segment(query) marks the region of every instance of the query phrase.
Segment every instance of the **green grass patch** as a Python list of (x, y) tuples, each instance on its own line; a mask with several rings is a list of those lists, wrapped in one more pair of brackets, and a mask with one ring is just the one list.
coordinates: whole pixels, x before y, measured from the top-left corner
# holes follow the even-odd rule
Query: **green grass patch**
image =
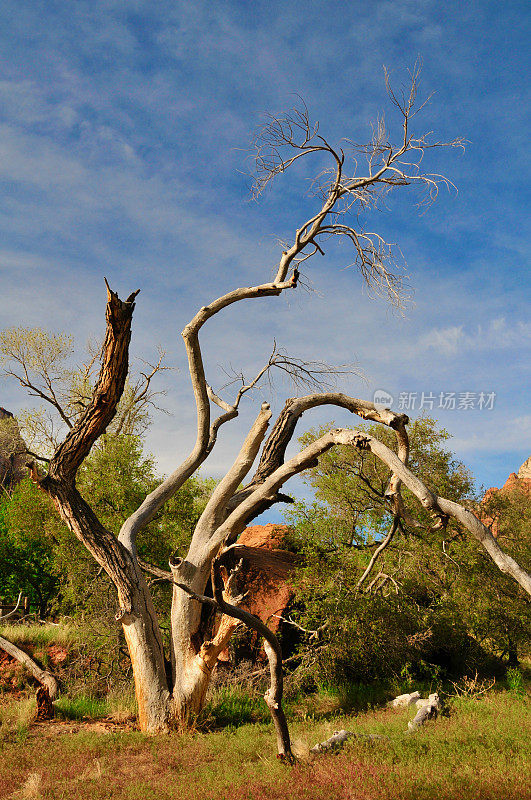
[(44, 646), (48, 645), (67, 646), (75, 644), (79, 636), (78, 628), (73, 623), (67, 622), (62, 622), (58, 624), (48, 623), (28, 623), (8, 624), (0, 625), (0, 635), (15, 644), (30, 644), (34, 646)]
[(57, 699), (54, 704), (57, 716), (64, 719), (76, 720), (89, 719), (96, 719), (108, 716), (111, 711), (110, 703), (106, 700), (83, 696), (72, 698), (64, 696)]
[(311, 694), (303, 695), (291, 703), (295, 709), (306, 708), (308, 718), (330, 717), (342, 713), (349, 713), (363, 711), (383, 705), (389, 697), (389, 690), (384, 684), (375, 683), (370, 685), (352, 682), (346, 682), (338, 685), (326, 684), (319, 685), (317, 691)]
[[(10, 796), (22, 790), (31, 777), (45, 800), (64, 800), (75, 795), (76, 800), (130, 800), (137, 797), (146, 800), (254, 800), (258, 797), (268, 800), (488, 800), (523, 800), (531, 795), (529, 776), (531, 735), (523, 722), (528, 716), (531, 706), (528, 696), (501, 689), (488, 692), (478, 698), (457, 698), (450, 701), (450, 714), (431, 721), (413, 735), (406, 731), (413, 709), (374, 708), (364, 712), (310, 720), (291, 715), (291, 730), (295, 748), (302, 757), (294, 768), (283, 765), (276, 759), (275, 740), (271, 722), (256, 722), (208, 732), (198, 728), (193, 732), (153, 737), (130, 731), (101, 733), (81, 725), (78, 733), (66, 726), (67, 735), (61, 733), (61, 723), (31, 727), (27, 736), (12, 737), (4, 743), (0, 766), (0, 796)], [(387, 738), (375, 742), (353, 737), (342, 752), (308, 758), (310, 746), (327, 738), (340, 727), (359, 733), (381, 733)], [(210, 700), (231, 717), (255, 713), (253, 705), (247, 707), (238, 693), (217, 692)]]
[(36, 711), (36, 702), (34, 697), (25, 697), (20, 700), (6, 700), (0, 696), (0, 743), (5, 739), (10, 739), (14, 737), (18, 740), (25, 740)]
[(236, 727), (246, 723), (263, 721), (267, 722), (270, 718), (268, 709), (262, 696), (257, 692), (253, 692), (241, 687), (229, 685), (214, 689), (210, 694), (200, 719), (207, 725), (213, 724), (217, 727)]

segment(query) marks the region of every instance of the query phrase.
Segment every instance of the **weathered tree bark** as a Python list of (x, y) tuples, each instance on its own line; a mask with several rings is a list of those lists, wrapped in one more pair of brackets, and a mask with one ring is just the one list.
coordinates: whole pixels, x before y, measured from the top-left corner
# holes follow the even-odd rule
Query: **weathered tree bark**
[(420, 697), (420, 693), (416, 691), (412, 693), (406, 693), (398, 696), (393, 699), (388, 705), (393, 708), (407, 707), (415, 703)]
[(362, 734), (351, 732), (343, 729), (336, 732), (326, 740), (317, 744), (311, 748), (310, 753), (314, 753), (316, 754), (333, 750), (337, 750), (343, 747), (349, 739), (354, 738), (359, 740), (372, 741), (387, 741), (389, 737), (379, 734)]
[[(256, 474), (250, 483), (240, 493), (236, 489), (249, 471), (263, 441), (271, 414), (268, 406), (264, 404), (233, 465), (218, 486), (197, 525), (186, 558), (173, 560), (170, 565), (174, 584), (172, 607), (172, 680), (168, 685), (161, 635), (149, 593), (138, 562), (135, 543), (136, 533), (167, 497), (177, 489), (209, 445), (205, 432), (211, 419), (202, 404), (208, 393), (200, 369), (196, 376), (199, 427), (202, 431), (189, 465), (176, 472), (164, 489), (147, 499), (147, 505), (126, 522), (118, 540), (101, 524), (75, 487), (75, 474), (85, 455), (112, 418), (125, 383), (134, 294), (124, 304), (109, 290), (107, 327), (101, 372), (91, 404), (69, 433), (50, 462), (48, 475), (39, 482), (56, 504), (65, 522), (112, 578), (117, 589), (119, 604), (117, 619), (121, 620), (132, 661), (141, 728), (148, 732), (166, 731), (176, 719), (181, 722), (201, 710), (215, 663), (235, 628), (235, 622), (225, 622), (212, 641), (203, 641), (201, 631), (201, 603), (189, 594), (203, 595), (214, 560), (222, 547), (235, 541), (246, 525), (265, 505), (278, 501), (280, 487), (291, 477), (314, 463), (322, 453), (337, 443), (370, 449), (390, 466), (393, 475), (389, 489), (391, 499), (398, 498), (401, 480), (437, 515), (452, 513), (481, 535), (500, 563), (506, 566), (508, 558), (490, 541), (479, 521), (459, 505), (434, 496), (406, 468), (408, 445), (406, 429), (407, 417), (339, 393), (315, 395), (288, 401), (264, 448)], [(397, 433), (398, 455), (363, 433), (343, 430), (331, 431), (287, 463), (283, 463), (286, 448), (303, 411), (326, 403), (336, 405), (393, 428)], [(279, 742), (286, 756), (289, 750), (283, 715), (277, 708), (282, 683), (275, 663), (282, 663), (274, 643), (268, 642), (273, 687), (268, 695)], [(199, 363), (197, 329), (213, 312), (216, 304), (201, 310), (188, 338), (190, 362)], [(255, 297), (262, 294), (256, 290), (237, 290), (237, 295)], [(236, 301), (230, 294), (220, 301), (220, 308)], [(264, 293), (279, 293), (268, 285)]]
[[(197, 696), (201, 690), (206, 691), (210, 675), (220, 653), (226, 646), (238, 624), (242, 622), (264, 637), (264, 645), (268, 659), (270, 672), (270, 686), (263, 697), (270, 711), (277, 735), (277, 752), (279, 759), (293, 762), (288, 724), (282, 706), (283, 684), (282, 653), (278, 640), (274, 633), (256, 616), (228, 601), (226, 595), (231, 596), (231, 582), (238, 568), (233, 569), (224, 580), (222, 576), (221, 556), (212, 561), (211, 577), (214, 594), (214, 599), (197, 593), (182, 584), (173, 583), (175, 587), (198, 603), (208, 605), (223, 613), (216, 635), (213, 640), (204, 642), (199, 653), (199, 657), (202, 663), (201, 671), (206, 678), (199, 682), (190, 698), (192, 702), (197, 701)], [(235, 598), (236, 602), (242, 598)]]
[(312, 747), (310, 752), (319, 753), (342, 748), (348, 739), (356, 735), (352, 732), (342, 729), (342, 730), (334, 732), (334, 734), (326, 740), (317, 744), (313, 747)]
[(289, 731), (286, 718), (282, 707), (283, 683), (282, 653), (278, 639), (272, 631), (257, 617), (243, 610), (227, 604), (223, 596), (223, 586), (220, 575), (220, 571), (216, 569), (216, 561), (213, 561), (212, 578), (215, 598), (221, 610), (234, 616), (244, 622), (264, 637), (264, 646), (270, 668), (270, 686), (264, 696), (274, 723), (277, 739), (277, 751), (280, 760), (293, 761)]
[(131, 333), (131, 323), (137, 291), (123, 301), (107, 286), (106, 332), (102, 352), (102, 363), (99, 376), (91, 400), (84, 413), (70, 430), (50, 461), (47, 475), (39, 481), (40, 487), (50, 496), (68, 527), (85, 546), (111, 578), (117, 590), (119, 606), (116, 619), (122, 623), (132, 663), (141, 729), (148, 732), (167, 731), (170, 714), (169, 691), (166, 678), (162, 640), (155, 612), (145, 581), (135, 559), (136, 553), (127, 549), (113, 534), (102, 525), (88, 504), (75, 488), (76, 472), (96, 440), (104, 432), (116, 413), (116, 409), (123, 392), (128, 371), (128, 351)]
[(412, 733), (419, 729), (428, 719), (436, 718), (440, 703), (438, 694), (432, 694), (429, 698), (422, 706), (420, 706), (413, 720), (408, 722), (408, 731)]

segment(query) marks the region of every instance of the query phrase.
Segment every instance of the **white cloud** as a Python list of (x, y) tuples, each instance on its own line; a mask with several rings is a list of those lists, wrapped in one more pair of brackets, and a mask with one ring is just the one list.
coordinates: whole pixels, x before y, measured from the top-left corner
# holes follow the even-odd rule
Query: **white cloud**
[[(465, 455), (471, 453), (503, 453), (527, 448), (531, 455), (531, 415), (521, 415), (510, 418), (499, 418), (492, 420), (485, 416), (482, 420), (482, 430), (470, 431), (468, 435), (464, 432), (452, 439), (452, 448)], [(516, 462), (512, 471), (516, 471), (520, 464)]]
[(484, 350), (492, 351), (510, 348), (522, 348), (531, 342), (531, 323), (518, 320), (512, 325), (508, 324), (505, 318), (501, 317), (492, 320), (485, 325), (480, 324), (473, 330), (468, 330), (462, 325), (439, 329), (433, 329), (425, 333), (419, 343), (419, 347), (424, 350), (434, 350), (446, 355), (454, 355), (460, 353)]
[[(443, 19), (436, 3), (405, 0), (369, 4), (273, 3), (267, 14), (240, 3), (109, 1), (52, 6), (43, 17), (29, 4), (5, 1), (5, 61), (1, 85), (0, 178), (3, 182), (0, 314), (3, 324), (23, 323), (73, 331), (80, 342), (103, 326), (103, 273), (122, 293), (140, 287), (133, 332), (133, 352), (148, 357), (156, 343), (163, 343), (182, 372), (168, 377), (170, 418), (163, 418), (148, 440), (164, 469), (171, 469), (193, 440), (194, 418), (179, 332), (197, 307), (232, 287), (269, 278), (277, 254), (272, 235), (290, 236), (311, 206), (300, 191), (310, 170), (283, 179), (256, 205), (248, 204), (245, 181), (235, 170), (245, 168), (245, 154), (234, 148), (246, 147), (261, 112), (291, 106), (300, 92), (329, 137), (365, 137), (368, 122), (386, 102), (381, 64), (393, 68), (396, 86), (419, 49), (425, 53), (425, 87), (442, 89), (418, 124), (477, 139), (464, 158), (436, 156), (463, 189), (457, 200), (442, 196), (438, 207), (418, 221), (398, 202), (375, 220), (389, 238), (400, 242), (413, 271), (418, 300), (404, 321), (388, 313), (381, 302), (368, 302), (355, 271), (340, 272), (347, 254), (332, 251), (308, 268), (323, 296), (294, 294), (279, 299), (247, 303), (211, 323), (202, 338), (209, 375), (218, 386), (224, 378), (218, 364), (232, 362), (249, 372), (267, 355), (273, 336), (295, 355), (343, 363), (357, 360), (371, 381), (368, 387), (357, 378), (345, 381), (345, 390), (367, 397), (377, 385), (388, 389), (491, 388), (500, 392), (501, 414), (512, 415), (509, 399), (521, 390), (523, 354), (529, 334), (523, 287), (512, 278), (524, 255), (522, 206), (511, 198), (521, 190), (522, 104), (518, 102), (519, 82), (511, 50), (492, 47), (501, 28), (516, 36), (508, 8), (493, 21), (464, 6)], [(254, 406), (244, 408), (241, 420), (225, 431), (211, 469), (221, 472), (251, 420)], [(448, 420), (467, 453), (482, 452), (485, 420), (469, 421), (471, 439), (460, 435), (461, 418)], [(8, 403), (23, 405), (26, 400), (9, 389)], [(490, 46), (488, 71), (481, 59)], [(514, 160), (501, 157), (505, 147)]]

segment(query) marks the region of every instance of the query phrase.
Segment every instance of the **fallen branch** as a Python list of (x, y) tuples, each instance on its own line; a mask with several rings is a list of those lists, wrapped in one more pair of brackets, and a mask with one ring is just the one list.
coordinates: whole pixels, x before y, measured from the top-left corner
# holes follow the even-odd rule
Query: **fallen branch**
[(4, 638), (0, 636), (0, 647), (6, 652), (25, 666), (37, 681), (48, 690), (49, 695), (52, 700), (58, 695), (59, 686), (57, 680), (53, 674), (47, 670), (42, 668), (37, 662), (26, 653), (15, 645)]
[(20, 605), (20, 604), (22, 597), (22, 592), (20, 592), (15, 607), (8, 613), (4, 615), (0, 615), (0, 623), (4, 624), (4, 621), (15, 615)]
[(369, 741), (388, 740), (388, 737), (380, 734), (360, 734), (344, 730), (340, 730), (335, 732), (331, 737), (323, 742), (316, 744), (309, 752), (316, 753), (325, 752), (331, 750), (337, 750), (344, 746), (347, 740), (353, 737)]
[(430, 695), (427, 701), (416, 701), (425, 703), (418, 711), (413, 720), (408, 723), (408, 732), (415, 732), (420, 727), (429, 719), (436, 718), (440, 702), (438, 694), (435, 693)]
[(405, 707), (410, 705), (416, 702), (420, 697), (420, 693), (417, 691), (409, 694), (403, 694), (398, 696), (391, 701), (388, 705), (394, 708)]

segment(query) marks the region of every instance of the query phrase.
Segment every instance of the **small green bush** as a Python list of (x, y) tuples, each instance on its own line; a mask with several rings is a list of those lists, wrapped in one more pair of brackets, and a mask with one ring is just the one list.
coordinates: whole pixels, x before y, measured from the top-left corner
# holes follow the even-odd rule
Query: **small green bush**
[(509, 689), (513, 692), (517, 694), (524, 694), (525, 690), (523, 677), (521, 671), (517, 668), (512, 668), (507, 669), (506, 679), (507, 685)]

